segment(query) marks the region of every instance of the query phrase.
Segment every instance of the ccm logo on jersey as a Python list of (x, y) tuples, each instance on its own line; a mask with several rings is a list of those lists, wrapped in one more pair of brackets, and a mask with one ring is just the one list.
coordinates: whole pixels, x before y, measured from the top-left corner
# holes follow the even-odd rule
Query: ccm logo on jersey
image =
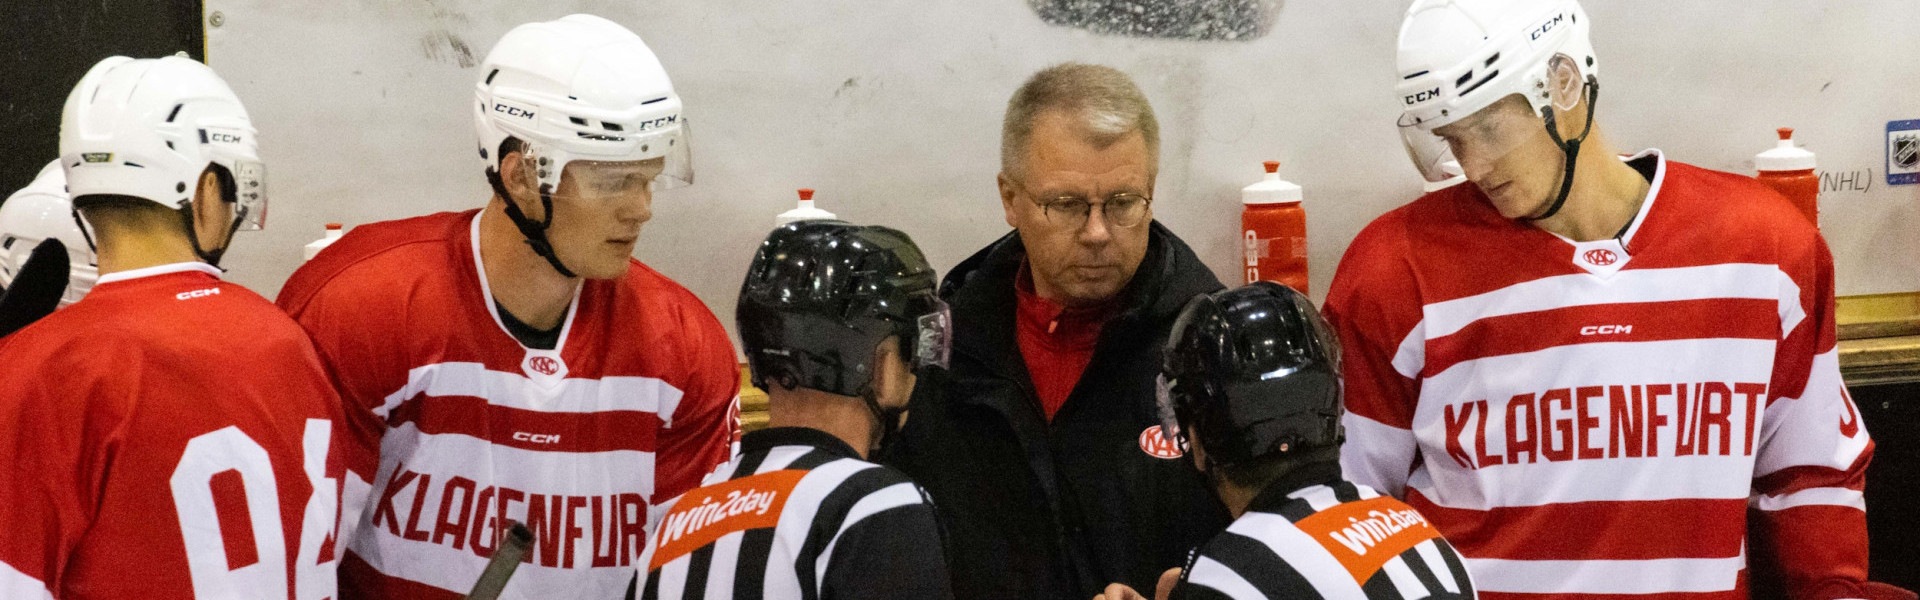
[(195, 298), (205, 297), (219, 294), (219, 288), (208, 288), (184, 292), (176, 294), (176, 300), (187, 300)]
[(562, 437), (558, 434), (538, 434), (522, 431), (514, 433), (512, 437), (514, 440), (536, 444), (555, 444), (559, 442)]
[(1602, 335), (1625, 334), (1630, 333), (1632, 329), (1632, 325), (1605, 325), (1593, 326), (1584, 326), (1579, 333), (1584, 336), (1591, 335)]

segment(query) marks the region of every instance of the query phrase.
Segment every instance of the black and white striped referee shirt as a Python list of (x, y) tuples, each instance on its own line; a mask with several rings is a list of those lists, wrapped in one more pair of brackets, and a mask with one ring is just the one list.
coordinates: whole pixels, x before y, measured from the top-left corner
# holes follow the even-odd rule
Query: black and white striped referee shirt
[(725, 599), (805, 599), (951, 598), (943, 545), (932, 505), (918, 486), (896, 470), (860, 460), (855, 450), (831, 434), (807, 428), (777, 428), (746, 433), (738, 456), (706, 477), (702, 486), (677, 499), (650, 535), (639, 562), (635, 596), (642, 600)]
[(1171, 598), (1199, 600), (1318, 599), (1333, 600), (1472, 600), (1477, 597), (1461, 557), (1418, 512), (1405, 504), (1368, 488), (1341, 480), (1337, 463), (1308, 466), (1270, 484), (1224, 532), (1207, 542), (1192, 556)]

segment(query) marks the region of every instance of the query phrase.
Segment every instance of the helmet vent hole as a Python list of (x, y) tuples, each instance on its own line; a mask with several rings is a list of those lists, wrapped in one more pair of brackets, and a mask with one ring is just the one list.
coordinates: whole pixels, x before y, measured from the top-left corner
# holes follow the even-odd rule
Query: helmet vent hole
[(484, 82), (486, 84), (490, 85), (495, 76), (497, 76), (500, 71), (499, 69), (495, 69), (489, 73)]
[(169, 123), (174, 122), (184, 105), (183, 103), (174, 106), (165, 121)]
[(668, 97), (661, 97), (643, 102), (642, 101), (642, 105), (648, 105), (664, 101), (668, 99)]
[(1488, 72), (1486, 76), (1482, 78), (1471, 86), (1459, 93), (1464, 96), (1483, 85), (1499, 74), (1500, 73), (1496, 70)]
[(128, 161), (122, 161), (125, 166), (136, 168), (144, 168), (144, 166), (139, 164)]
[(175, 146), (173, 141), (170, 140), (166, 142), (167, 147), (171, 150), (177, 150)]
[(1418, 72), (1407, 75), (1402, 80), (1408, 80), (1425, 75), (1426, 75), (1431, 71), (1423, 70)]
[(1485, 60), (1484, 66), (1492, 66), (1495, 62), (1499, 60), (1500, 54), (1496, 52)]
[(609, 131), (623, 131), (623, 127), (619, 124), (607, 122), (602, 122), (602, 128)]
[(1473, 71), (1469, 70), (1456, 80), (1456, 87), (1460, 87), (1465, 85), (1472, 80), (1474, 73)]
[(569, 116), (569, 121), (576, 125), (585, 126), (589, 126), (586, 120), (580, 117)]

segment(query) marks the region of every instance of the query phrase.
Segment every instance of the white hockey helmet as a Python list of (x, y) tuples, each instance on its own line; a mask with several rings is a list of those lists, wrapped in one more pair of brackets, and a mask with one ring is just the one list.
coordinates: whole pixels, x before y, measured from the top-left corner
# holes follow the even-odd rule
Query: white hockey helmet
[(59, 239), (67, 249), (69, 260), (69, 283), (59, 305), (63, 307), (74, 303), (86, 294), (97, 280), (98, 269), (86, 235), (81, 230), (72, 210), (65, 188), (65, 175), (57, 159), (49, 163), (29, 185), (15, 192), (0, 205), (0, 288), (11, 287), (14, 278), (34, 248), (47, 239)]
[(552, 21), (522, 24), (507, 32), (490, 51), (481, 67), (482, 79), (476, 85), (475, 117), (480, 153), (490, 169), (498, 167), (500, 143), (509, 136), (522, 140), (525, 155), (536, 161), (538, 181), (549, 191), (557, 189), (564, 167), (573, 160), (632, 161), (665, 158), (665, 169), (655, 181), (655, 188), (678, 187), (692, 182), (687, 124), (680, 99), (656, 56), (635, 33), (612, 21), (594, 15), (574, 14)]
[(231, 187), (227, 201), (236, 202), (234, 229), (262, 229), (266, 212), (265, 169), (259, 157), (255, 130), (244, 107), (229, 86), (207, 66), (182, 55), (140, 60), (116, 55), (96, 63), (73, 90), (64, 106), (60, 142), (61, 162), (65, 170), (69, 199), (105, 193), (146, 199), (170, 208), (185, 209), (193, 197), (201, 174), (212, 166)]
[(1451, 176), (1441, 166), (1453, 159), (1445, 142), (1430, 132), (1475, 113), (1512, 94), (1522, 94), (1536, 113), (1550, 105), (1550, 60), (1560, 53), (1571, 57), (1590, 81), (1597, 76), (1598, 64), (1590, 42), (1588, 17), (1576, 0), (1415, 0), (1406, 13), (1398, 38), (1397, 68), (1401, 79), (1395, 89), (1403, 110), (1398, 125), (1410, 156), (1427, 181), (1444, 181)]

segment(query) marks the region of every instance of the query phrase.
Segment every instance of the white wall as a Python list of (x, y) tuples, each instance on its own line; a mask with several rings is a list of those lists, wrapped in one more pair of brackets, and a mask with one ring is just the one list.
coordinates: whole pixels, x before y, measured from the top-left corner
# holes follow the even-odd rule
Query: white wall
[[(470, 101), (478, 64), (499, 34), (517, 23), (588, 11), (625, 23), (648, 41), (668, 68), (689, 109), (697, 180), (693, 187), (659, 193), (636, 255), (698, 293), (731, 328), (733, 299), (752, 249), (800, 187), (817, 187), (822, 206), (856, 222), (886, 224), (910, 232), (942, 271), (1006, 231), (994, 190), (1000, 120), (1006, 98), (1033, 70), (1068, 59), (1104, 63), (1131, 73), (1151, 97), (1162, 124), (1163, 152), (1155, 209), (1227, 281), (1236, 277), (1238, 188), (1259, 178), (1261, 160), (1281, 159), (1283, 174), (1307, 189), (1314, 295), (1322, 295), (1346, 243), (1369, 219), (1416, 196), (1420, 186), (1395, 134), (1393, 47), (1403, 1), (1287, 0), (1268, 34), (1251, 42), (1191, 42), (1103, 36), (1042, 23), (1023, 0), (694, 0), (537, 2), (421, 0), (206, 0), (224, 23), (208, 30), (208, 61), (232, 82), (260, 126), (273, 199), (268, 232), (242, 235), (229, 261), (234, 279), (272, 297), (326, 221), (359, 223), (479, 206), (488, 197), (473, 139)], [(1821, 197), (1823, 228), (1836, 256), (1840, 294), (1920, 290), (1920, 185), (1887, 187), (1883, 153), (1887, 120), (1920, 118), (1919, 3), (1903, 0), (1845, 2), (1588, 0), (1604, 79), (1598, 119), (1624, 152), (1651, 146), (1699, 166), (1751, 173), (1752, 155), (1772, 145), (1774, 127), (1793, 126), (1827, 171), (1858, 174), (1860, 191), (1828, 192)]]

